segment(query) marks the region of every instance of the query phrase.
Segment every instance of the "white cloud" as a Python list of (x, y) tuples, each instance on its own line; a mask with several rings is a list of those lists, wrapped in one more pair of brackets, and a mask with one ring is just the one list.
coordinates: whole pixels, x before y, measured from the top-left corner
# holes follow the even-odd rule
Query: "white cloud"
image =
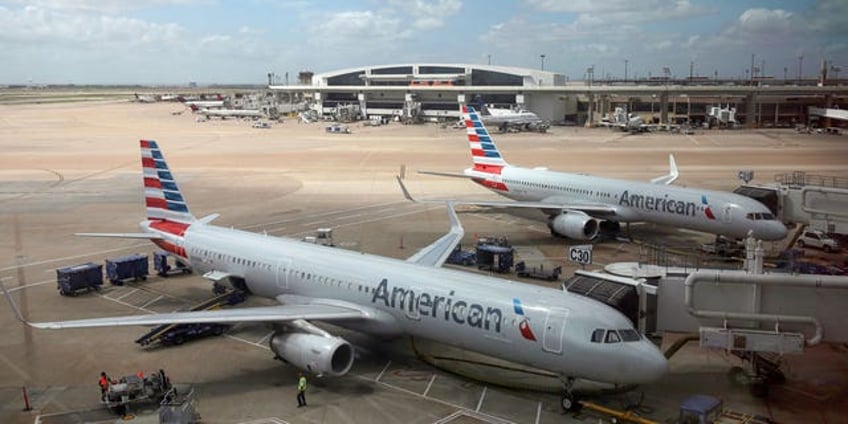
[(635, 23), (659, 21), (674, 19), (683, 19), (700, 15), (708, 12), (707, 8), (695, 6), (688, 0), (644, 0), (640, 1), (624, 0), (608, 0), (604, 1), (586, 0), (572, 0), (568, 1), (554, 0), (525, 0), (530, 6), (541, 11), (556, 13), (578, 13), (577, 21), (580, 25), (587, 26), (615, 25), (621, 23)]
[(197, 4), (209, 4), (213, 0), (147, 0), (143, 1), (137, 0), (11, 0), (10, 3), (37, 7), (41, 9), (64, 11), (70, 11), (92, 13), (114, 14), (128, 11), (165, 6), (179, 6)]
[(410, 37), (412, 32), (403, 24), (402, 19), (390, 13), (367, 11), (344, 11), (327, 15), (319, 19), (317, 24), (309, 28), (311, 35), (309, 43), (315, 46), (326, 49), (321, 54), (330, 54), (339, 53), (346, 49), (351, 49), (364, 53), (371, 51), (390, 49), (390, 50), (400, 49), (400, 42)]
[(434, 1), (418, 0), (411, 1), (405, 0), (390, 0), (389, 3), (401, 14), (409, 14), (413, 19), (413, 27), (424, 30), (442, 27), (446, 18), (456, 14), (462, 9), (462, 0), (438, 0)]
[(120, 45), (130, 47), (146, 44), (174, 42), (186, 35), (185, 29), (176, 24), (170, 23), (162, 24), (146, 22), (138, 19), (115, 16), (79, 14), (51, 11), (34, 6), (29, 6), (16, 11), (0, 7), (0, 26), (3, 30), (0, 34), (0, 44), (5, 41), (29, 44), (61, 44), (75, 46), (79, 48), (102, 47), (106, 45)]

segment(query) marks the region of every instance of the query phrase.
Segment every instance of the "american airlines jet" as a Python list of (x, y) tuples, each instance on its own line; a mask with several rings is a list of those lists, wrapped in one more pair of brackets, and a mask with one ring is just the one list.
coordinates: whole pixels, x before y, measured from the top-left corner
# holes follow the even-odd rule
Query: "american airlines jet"
[(732, 193), (669, 185), (679, 176), (674, 160), (670, 155), (670, 174), (653, 179), (650, 183), (550, 171), (545, 168), (524, 168), (510, 165), (503, 158), (476, 111), (471, 106), (461, 106), (474, 166), (460, 174), (426, 171), (420, 173), (467, 178), (514, 201), (456, 200), (452, 203), (500, 207), (520, 207), (541, 209), (549, 215), (549, 227), (552, 234), (579, 240), (590, 240), (596, 238), (603, 220), (614, 223), (647, 222), (683, 228), (736, 238), (745, 238), (750, 230), (756, 239), (772, 241), (783, 239), (788, 231), (764, 205), (753, 199)]
[[(574, 406), (571, 388), (576, 378), (622, 385), (640, 384), (655, 381), (667, 372), (667, 360), (652, 342), (643, 338), (624, 315), (602, 303), (560, 290), (531, 285), (440, 267), (463, 236), (463, 230), (451, 204), (447, 205), (452, 228), (447, 234), (404, 261), (211, 225), (216, 215), (198, 219), (191, 213), (155, 141), (140, 141), (147, 217), (140, 225), (141, 233), (83, 234), (79, 235), (149, 239), (160, 247), (176, 255), (208, 279), (278, 301), (280, 305), (208, 311), (168, 313), (26, 324), (44, 329), (215, 322), (262, 322), (274, 324), (277, 329), (270, 341), (271, 351), (292, 365), (318, 375), (343, 376), (353, 367), (354, 350), (349, 342), (314, 325), (311, 321), (320, 321), (383, 337), (407, 335), (426, 338), (555, 373), (564, 383), (563, 408)], [(8, 292), (3, 289), (19, 320), (24, 321)]]

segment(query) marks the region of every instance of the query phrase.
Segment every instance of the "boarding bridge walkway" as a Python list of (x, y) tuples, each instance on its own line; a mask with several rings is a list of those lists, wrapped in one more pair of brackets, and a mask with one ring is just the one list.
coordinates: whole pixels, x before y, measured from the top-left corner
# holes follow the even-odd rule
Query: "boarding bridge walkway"
[(810, 116), (821, 116), (821, 117), (848, 121), (848, 110), (828, 108), (811, 107), (808, 108), (808, 112)]

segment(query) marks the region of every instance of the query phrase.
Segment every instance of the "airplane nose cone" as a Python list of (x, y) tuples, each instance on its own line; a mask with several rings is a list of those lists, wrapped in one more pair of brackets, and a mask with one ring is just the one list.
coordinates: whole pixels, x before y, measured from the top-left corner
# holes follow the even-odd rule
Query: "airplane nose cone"
[(641, 356), (640, 379), (642, 383), (652, 382), (658, 380), (668, 372), (668, 361), (655, 345), (649, 341), (643, 339)]
[(767, 241), (776, 241), (784, 239), (787, 236), (788, 232), (787, 228), (780, 222), (775, 221), (773, 222), (769, 222), (762, 230), (762, 235), (756, 238)]

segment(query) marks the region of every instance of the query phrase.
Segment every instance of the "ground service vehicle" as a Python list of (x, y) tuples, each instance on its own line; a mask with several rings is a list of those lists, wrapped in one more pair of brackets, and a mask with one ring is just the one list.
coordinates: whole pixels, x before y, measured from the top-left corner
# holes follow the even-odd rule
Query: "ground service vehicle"
[(118, 258), (106, 260), (106, 267), (107, 277), (112, 284), (118, 285), (123, 284), (124, 280), (131, 279), (135, 281), (142, 280), (146, 280), (148, 273), (148, 257), (145, 255), (134, 254)]
[(839, 250), (840, 247), (837, 241), (831, 238), (824, 232), (816, 230), (805, 230), (796, 243), (800, 247), (812, 247), (822, 249), (827, 252)]
[(80, 291), (100, 290), (100, 286), (103, 284), (102, 265), (96, 264), (90, 262), (74, 266), (56, 269), (57, 277), (57, 287), (61, 295), (68, 296), (74, 296)]

